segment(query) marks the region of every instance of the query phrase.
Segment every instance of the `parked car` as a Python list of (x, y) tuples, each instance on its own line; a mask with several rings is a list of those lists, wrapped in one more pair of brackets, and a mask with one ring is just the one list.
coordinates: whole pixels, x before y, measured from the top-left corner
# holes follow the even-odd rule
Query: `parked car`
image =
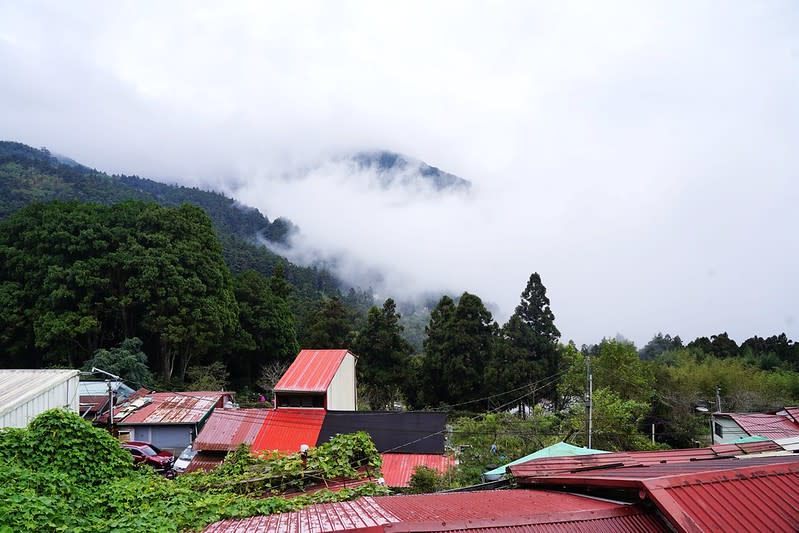
[(192, 446), (187, 446), (181, 453), (175, 461), (173, 467), (177, 473), (181, 473), (185, 471), (188, 467), (192, 459), (197, 455), (198, 451), (192, 449)]
[(175, 459), (172, 453), (164, 451), (149, 443), (136, 441), (121, 442), (121, 446), (132, 454), (135, 464), (146, 464), (154, 468), (155, 470), (168, 475), (170, 471), (175, 475), (172, 469)]

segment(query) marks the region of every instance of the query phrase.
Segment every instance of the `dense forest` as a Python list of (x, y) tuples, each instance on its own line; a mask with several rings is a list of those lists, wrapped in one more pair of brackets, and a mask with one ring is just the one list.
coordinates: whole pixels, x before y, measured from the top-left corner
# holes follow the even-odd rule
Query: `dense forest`
[(688, 447), (708, 441), (708, 422), (701, 410), (748, 411), (777, 409), (799, 401), (799, 345), (783, 334), (745, 339), (740, 344), (723, 332), (684, 343), (681, 337), (658, 333), (640, 350), (623, 338), (598, 339), (596, 344), (578, 347), (562, 339), (540, 274), (532, 272), (512, 316), (499, 325), (477, 294), (444, 295), (431, 304), (429, 315), (413, 315), (422, 332), (410, 343), (396, 302), (390, 298), (375, 306), (370, 291), (345, 290), (325, 271), (294, 266), (252, 242), (257, 234), (280, 241), (290, 229), (290, 222), (270, 222), (258, 212), (234, 206), (232, 200), (213, 193), (165, 186), (137, 178), (109, 176), (23, 145), (1, 143), (0, 170), (3, 197), (0, 226), (0, 362), (5, 367), (100, 366), (121, 375), (135, 385), (204, 389), (232, 386), (242, 397), (268, 389), (300, 348), (349, 348), (360, 357), (357, 367), (361, 407), (375, 409), (446, 409), (457, 420), (450, 442), (465, 449), (462, 483), (499, 457), (487, 454), (494, 447), (504, 456), (519, 455), (559, 440), (587, 445), (585, 419), (587, 367), (590, 361), (593, 377), (594, 447), (612, 450), (667, 446)]

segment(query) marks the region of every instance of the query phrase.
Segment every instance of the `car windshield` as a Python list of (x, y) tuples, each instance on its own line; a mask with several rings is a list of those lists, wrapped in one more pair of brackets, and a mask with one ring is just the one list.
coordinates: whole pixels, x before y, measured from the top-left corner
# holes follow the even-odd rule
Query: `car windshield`
[(157, 455), (161, 450), (158, 448), (152, 445), (142, 445), (140, 448), (146, 455), (151, 456)]

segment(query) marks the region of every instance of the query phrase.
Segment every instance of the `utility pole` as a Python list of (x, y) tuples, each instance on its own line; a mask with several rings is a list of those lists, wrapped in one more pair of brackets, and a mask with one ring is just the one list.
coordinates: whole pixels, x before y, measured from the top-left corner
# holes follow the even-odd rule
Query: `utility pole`
[(588, 389), (588, 409), (587, 432), (587, 447), (592, 448), (592, 411), (593, 407), (592, 400), (592, 394), (593, 386), (591, 364), (591, 356), (589, 352), (587, 355), (587, 367)]
[(722, 407), (720, 393), (720, 387), (716, 386), (716, 400), (717, 412), (722, 412)]
[(92, 373), (98, 373), (106, 375), (107, 377), (106, 381), (108, 389), (109, 403), (109, 423), (108, 421), (109, 431), (113, 434), (113, 428), (114, 406), (114, 398), (112, 384), (112, 378), (117, 381), (121, 381), (120, 377), (100, 369), (93, 367), (91, 370)]

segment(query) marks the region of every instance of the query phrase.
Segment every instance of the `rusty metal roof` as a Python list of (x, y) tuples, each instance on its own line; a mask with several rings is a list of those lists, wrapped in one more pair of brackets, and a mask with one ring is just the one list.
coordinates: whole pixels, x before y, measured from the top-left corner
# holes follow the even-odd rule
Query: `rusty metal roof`
[(208, 471), (212, 470), (224, 462), (225, 455), (224, 453), (214, 452), (205, 452), (201, 451), (194, 456), (186, 469), (186, 472), (193, 472), (199, 470), (203, 470)]
[(321, 409), (281, 408), (267, 410), (268, 413), (251, 447), (252, 452), (265, 451), (297, 452), (302, 444), (312, 446), (316, 444), (325, 415), (325, 411)]
[(346, 355), (351, 352), (347, 350), (301, 350), (292, 364), (274, 387), (274, 392), (326, 392), (328, 388)]
[[(225, 397), (234, 394), (229, 392), (192, 391), (190, 392), (168, 392), (152, 393), (144, 397), (134, 399), (135, 395), (115, 412), (114, 417), (115, 422), (120, 425), (145, 424), (196, 424), (203, 420), (215, 406)], [(148, 398), (152, 400), (135, 409), (126, 409), (125, 406), (132, 406), (137, 399), (144, 400)]]
[(443, 474), (450, 468), (455, 466), (455, 460), (445, 455), (437, 454), (416, 454), (394, 453), (382, 453), (383, 464), (381, 469), (383, 477), (387, 486), (392, 487), (408, 487), (409, 481), (417, 466), (425, 466)]
[(397, 521), (397, 518), (377, 504), (374, 498), (364, 497), (353, 501), (313, 505), (296, 512), (254, 517), (237, 520), (226, 520), (209, 525), (203, 533), (243, 533), (247, 532), (264, 533), (315, 533), (345, 531), (382, 531), (382, 524)]
[(234, 451), (241, 443), (253, 444), (270, 410), (266, 409), (228, 409), (218, 408), (213, 411), (193, 444), (193, 449), (208, 451)]
[(251, 531), (262, 533), (283, 533), (349, 531), (353, 532), (468, 531), (494, 532), (499, 531), (537, 531), (546, 532), (569, 531), (658, 532), (667, 530), (654, 514), (654, 510), (640, 505), (628, 505), (581, 496), (548, 491), (516, 490), (377, 497), (367, 497), (346, 503), (315, 505), (298, 512), (218, 522), (206, 528), (205, 533), (227, 533)]
[(728, 417), (738, 424), (747, 434), (762, 436), (771, 439), (785, 438), (799, 436), (799, 425), (788, 417), (774, 414), (750, 413), (745, 414), (735, 413), (725, 413), (721, 414), (714, 414), (714, 417)]

